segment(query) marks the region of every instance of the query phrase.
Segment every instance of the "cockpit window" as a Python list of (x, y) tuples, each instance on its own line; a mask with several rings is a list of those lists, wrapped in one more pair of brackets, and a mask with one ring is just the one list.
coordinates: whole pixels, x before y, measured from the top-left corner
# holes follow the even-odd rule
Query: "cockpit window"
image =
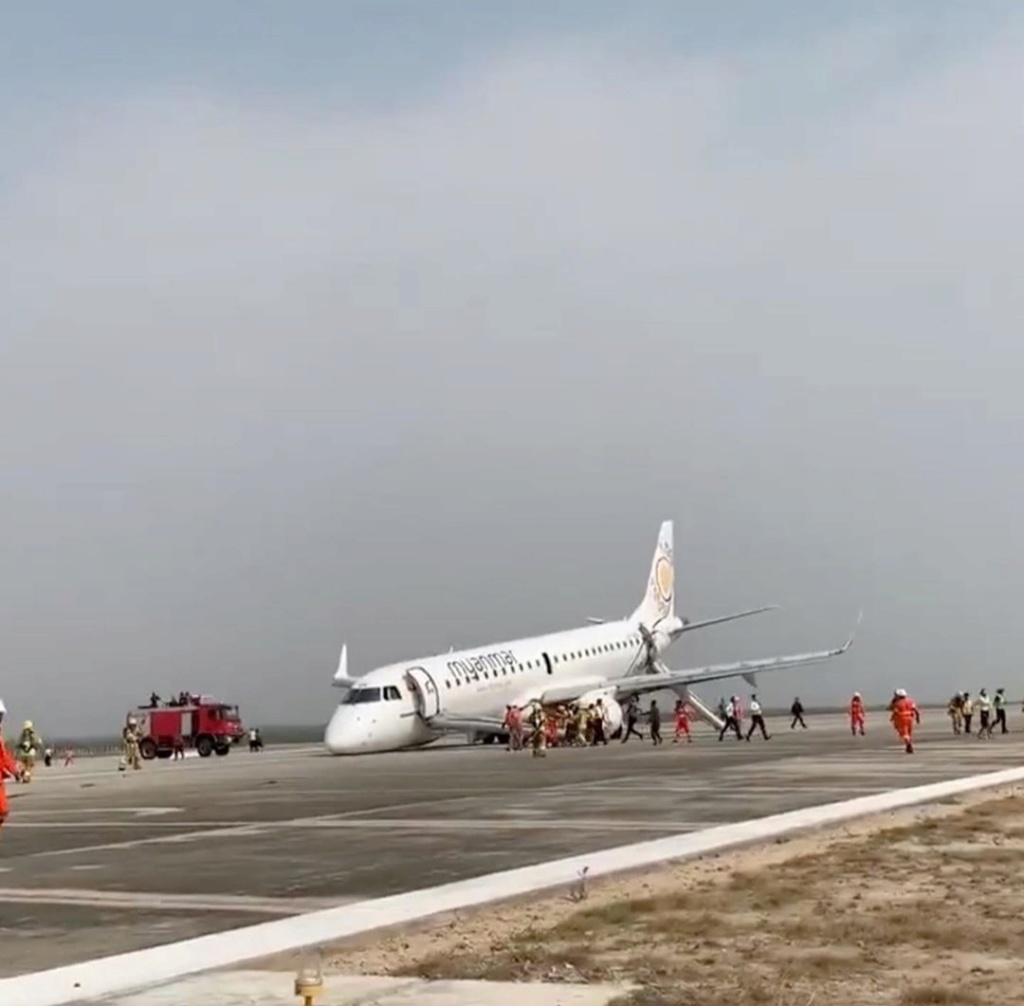
[(359, 704), (372, 703), (381, 701), (381, 689), (369, 687), (352, 688), (345, 697), (342, 704)]
[(385, 700), (400, 700), (401, 696), (397, 687), (392, 685), (393, 686), (386, 686), (384, 690), (384, 696)]

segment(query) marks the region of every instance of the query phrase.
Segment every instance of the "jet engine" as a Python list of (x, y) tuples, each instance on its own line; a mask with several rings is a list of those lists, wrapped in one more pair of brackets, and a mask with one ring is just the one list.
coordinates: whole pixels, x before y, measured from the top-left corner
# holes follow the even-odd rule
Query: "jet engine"
[(580, 696), (578, 703), (581, 708), (586, 708), (597, 703), (600, 698), (604, 710), (605, 734), (609, 738), (619, 730), (623, 723), (623, 712), (620, 704), (614, 697), (614, 689), (595, 689)]

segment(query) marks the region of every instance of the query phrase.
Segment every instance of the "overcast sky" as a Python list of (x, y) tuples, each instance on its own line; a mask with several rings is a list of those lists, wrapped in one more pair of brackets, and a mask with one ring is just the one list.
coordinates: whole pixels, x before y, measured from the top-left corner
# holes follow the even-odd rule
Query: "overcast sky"
[(774, 601), (784, 610), (686, 638), (670, 652), (673, 667), (838, 645), (864, 608), (858, 646), (836, 666), (763, 679), (768, 701), (844, 699), (854, 687), (882, 699), (900, 684), (925, 697), (986, 684), (1022, 694), (1024, 563), (1021, 504), (1024, 18), (1011, 3), (793, 3), (719, 2), (491, 4), (358, 3), (96, 3), (37, 3), (7, 12), (0, 48), (0, 518), (0, 692), (17, 720), (29, 715), (45, 733), (115, 730), (134, 701), (187, 686), (238, 701), (254, 721), (325, 722), (339, 695), (328, 686), (344, 640), (357, 674), (391, 660), (628, 614), (641, 596), (659, 521), (676, 520), (677, 587), (682, 613), (695, 618)]

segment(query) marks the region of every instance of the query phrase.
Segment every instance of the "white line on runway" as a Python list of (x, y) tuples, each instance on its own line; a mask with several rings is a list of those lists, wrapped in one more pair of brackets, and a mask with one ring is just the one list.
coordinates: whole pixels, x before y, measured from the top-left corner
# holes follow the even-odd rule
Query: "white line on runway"
[(354, 898), (265, 898), (236, 895), (203, 896), (199, 895), (179, 895), (156, 892), (117, 892), (81, 889), (27, 888), (0, 888), (0, 903), (81, 905), (86, 906), (154, 911), (174, 911), (178, 910), (199, 911), (250, 912), (291, 916), (307, 911), (342, 905), (360, 899)]
[[(571, 818), (549, 819), (546, 814), (544, 819), (521, 819), (509, 818), (487, 819), (451, 818), (443, 819), (352, 819), (311, 821), (307, 820), (268, 822), (245, 821), (229, 822), (210, 822), (211, 829), (222, 827), (268, 830), (272, 827), (297, 830), (308, 829), (425, 830), (510, 829), (517, 830), (543, 828), (574, 830), (590, 830), (641, 829), (672, 830), (689, 827), (700, 822), (653, 820), (575, 819)], [(182, 829), (182, 823), (166, 822), (139, 822), (110, 821), (89, 823), (89, 828)], [(16, 822), (12, 827), (25, 830), (56, 829), (64, 828), (77, 829), (83, 826), (78, 822)], [(183, 832), (181, 837), (204, 838), (214, 834), (214, 830)], [(154, 836), (154, 841), (166, 841), (168, 836)], [(146, 840), (132, 840), (140, 844)]]
[[(129, 814), (139, 817), (156, 817), (183, 812), (183, 808), (175, 807), (140, 807), (132, 806), (110, 807), (85, 807), (42, 809), (18, 809), (18, 819), (31, 816), (76, 815), (87, 815), (103, 813), (108, 814)], [(94, 822), (81, 822), (82, 826), (93, 826)]]

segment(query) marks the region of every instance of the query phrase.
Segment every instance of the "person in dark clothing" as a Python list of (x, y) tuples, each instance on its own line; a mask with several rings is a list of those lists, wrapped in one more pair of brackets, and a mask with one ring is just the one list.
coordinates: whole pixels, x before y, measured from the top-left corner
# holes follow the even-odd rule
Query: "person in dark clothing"
[(804, 708), (798, 696), (796, 697), (791, 707), (792, 722), (791, 723), (791, 729), (794, 729), (799, 722), (802, 728), (806, 729), (807, 725), (803, 718)]
[(622, 743), (625, 743), (630, 736), (636, 736), (639, 740), (643, 740), (643, 736), (638, 730), (636, 725), (639, 717), (638, 699), (634, 695), (627, 703), (625, 710), (625, 728), (622, 733)]
[(1001, 734), (1008, 734), (1005, 688), (997, 688), (993, 701), (995, 716), (995, 722), (994, 726), (999, 726)]
[(652, 743), (656, 746), (663, 743), (660, 731), (661, 720), (660, 711), (655, 700), (652, 700), (650, 708), (649, 719), (649, 724), (651, 733)]

